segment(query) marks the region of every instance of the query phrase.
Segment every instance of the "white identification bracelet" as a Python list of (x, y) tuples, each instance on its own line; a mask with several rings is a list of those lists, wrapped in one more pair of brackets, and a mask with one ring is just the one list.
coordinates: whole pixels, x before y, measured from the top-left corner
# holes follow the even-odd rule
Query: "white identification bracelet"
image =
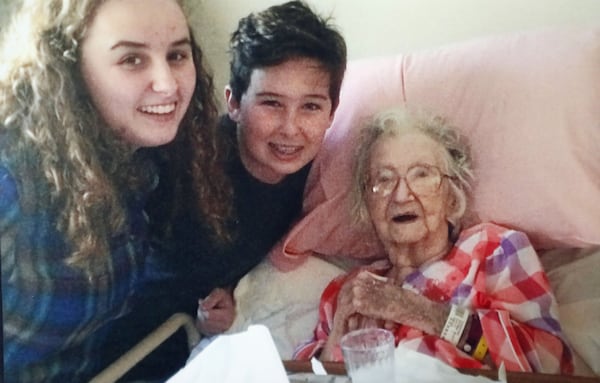
[(459, 343), (461, 337), (470, 315), (470, 311), (465, 308), (455, 305), (451, 305), (451, 310), (444, 326), (441, 334), (441, 338), (451, 343), (455, 346)]

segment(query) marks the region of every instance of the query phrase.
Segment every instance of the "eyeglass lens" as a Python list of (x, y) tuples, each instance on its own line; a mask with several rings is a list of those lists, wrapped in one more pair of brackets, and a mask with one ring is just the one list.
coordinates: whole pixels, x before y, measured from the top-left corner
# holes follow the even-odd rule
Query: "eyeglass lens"
[(395, 172), (389, 169), (383, 169), (377, 172), (375, 176), (371, 178), (370, 186), (372, 193), (385, 197), (389, 195), (395, 190), (399, 183), (401, 178), (404, 178), (410, 191), (415, 194), (421, 196), (433, 194), (437, 191), (440, 185), (442, 177), (441, 171), (436, 166), (422, 165), (416, 165), (411, 167), (403, 177), (399, 175)]

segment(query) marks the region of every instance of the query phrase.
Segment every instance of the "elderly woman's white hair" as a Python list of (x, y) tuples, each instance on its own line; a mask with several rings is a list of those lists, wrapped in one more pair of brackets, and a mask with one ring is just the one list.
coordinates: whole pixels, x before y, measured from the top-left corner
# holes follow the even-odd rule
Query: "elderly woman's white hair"
[(451, 190), (456, 200), (453, 211), (449, 212), (448, 219), (450, 226), (450, 236), (453, 241), (461, 230), (461, 220), (467, 209), (467, 194), (471, 187), (473, 176), (469, 147), (463, 137), (441, 117), (422, 112), (416, 112), (405, 109), (393, 109), (377, 113), (367, 121), (361, 132), (355, 156), (352, 177), (352, 191), (353, 204), (351, 212), (354, 219), (359, 223), (365, 223), (370, 222), (365, 200), (369, 175), (369, 167), (371, 152), (375, 143), (382, 137), (392, 137), (402, 132), (411, 131), (420, 132), (434, 140), (443, 148), (447, 162)]

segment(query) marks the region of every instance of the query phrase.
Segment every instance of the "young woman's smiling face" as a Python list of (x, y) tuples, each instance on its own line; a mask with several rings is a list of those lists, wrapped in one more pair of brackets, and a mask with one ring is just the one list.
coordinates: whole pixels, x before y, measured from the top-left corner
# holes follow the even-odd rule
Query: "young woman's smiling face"
[(98, 8), (82, 43), (81, 54), (81, 70), (92, 100), (105, 122), (133, 147), (146, 147), (162, 145), (171, 141), (175, 136), (179, 125), (187, 109), (195, 87), (196, 76), (188, 25), (180, 5), (174, 0), (108, 0)]

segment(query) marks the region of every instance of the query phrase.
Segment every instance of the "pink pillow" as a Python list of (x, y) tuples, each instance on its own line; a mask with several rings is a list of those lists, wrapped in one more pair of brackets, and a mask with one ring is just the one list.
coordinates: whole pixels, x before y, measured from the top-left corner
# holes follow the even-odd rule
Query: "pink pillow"
[(410, 54), (355, 61), (350, 63), (343, 85), (339, 109), (309, 176), (305, 197), (304, 216), (272, 254), (273, 261), (282, 268), (291, 268), (309, 254), (366, 258), (378, 256), (381, 250), (372, 232), (359, 230), (349, 217), (349, 182), (351, 161), (357, 133), (365, 116), (394, 105), (427, 110), (446, 117), (468, 137), (471, 143), (477, 180), (470, 205), (471, 222), (491, 221), (527, 232), (537, 248), (582, 247), (600, 243), (600, 28), (552, 29), (485, 38)]

